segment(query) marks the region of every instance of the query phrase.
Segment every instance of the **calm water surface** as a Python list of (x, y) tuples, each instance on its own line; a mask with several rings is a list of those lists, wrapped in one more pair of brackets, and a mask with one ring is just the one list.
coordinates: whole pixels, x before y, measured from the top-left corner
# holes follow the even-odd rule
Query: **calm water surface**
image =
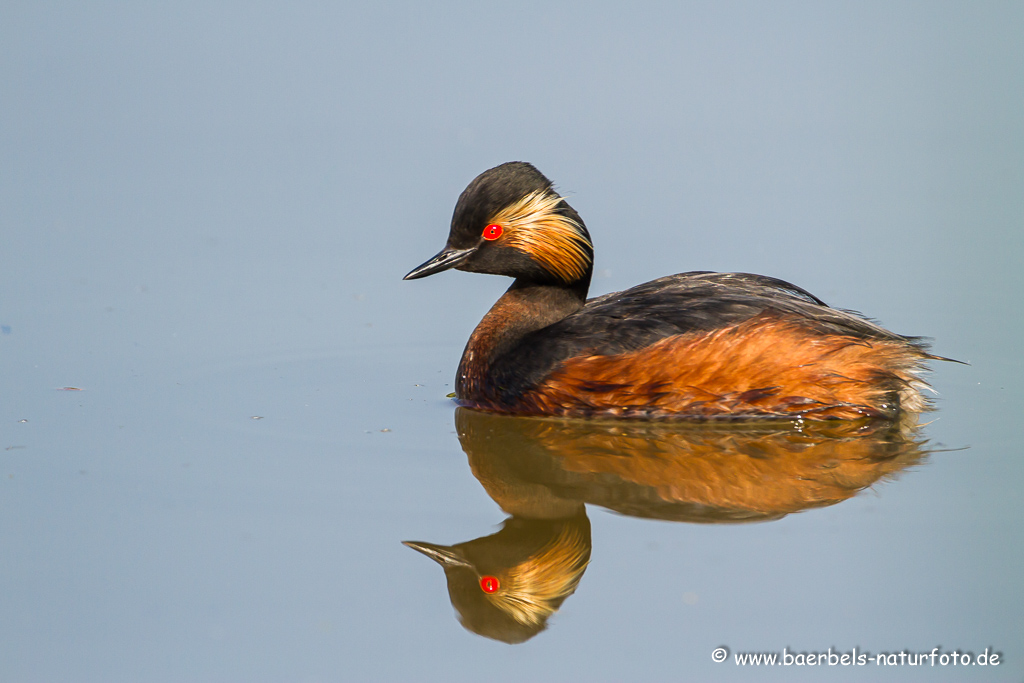
[[(171, 7), (8, 5), (0, 9), (0, 527), (0, 679), (7, 681), (664, 680), (1024, 680), (1020, 414), (1024, 217), (1024, 13), (1016, 4), (681, 5), (526, 4), (513, 7), (392, 5), (375, 9), (188, 4)], [(938, 409), (915, 431), (771, 428), (725, 429), (507, 419), (458, 411), (447, 397), (464, 340), (508, 283), (497, 277), (449, 273), (412, 283), (399, 278), (442, 247), (457, 194), (480, 171), (512, 158), (533, 161), (569, 195), (595, 237), (598, 295), (673, 272), (702, 269), (760, 272), (791, 280), (836, 306), (863, 310), (897, 332), (932, 336), (936, 353), (971, 362), (935, 366)], [(746, 652), (931, 652), (999, 652), (998, 667), (844, 666), (739, 667), (731, 655)], [(451, 552), (545, 599), (515, 617), (483, 601), (472, 582), (423, 556)]]

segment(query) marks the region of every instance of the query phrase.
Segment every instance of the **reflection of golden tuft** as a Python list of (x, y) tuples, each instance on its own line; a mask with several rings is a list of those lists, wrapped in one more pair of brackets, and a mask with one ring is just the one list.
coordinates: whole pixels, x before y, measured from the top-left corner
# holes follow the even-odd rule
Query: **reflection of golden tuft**
[[(560, 519), (534, 519), (514, 516), (506, 519), (500, 531), (491, 535), (450, 546), (417, 541), (404, 541), (405, 545), (431, 558), (444, 568), (450, 598), (464, 627), (479, 635), (509, 643), (524, 642), (546, 628), (548, 619), (576, 589), (588, 564), (591, 552), (590, 523), (581, 509), (576, 514)], [(484, 589), (496, 585), (494, 593)]]
[(459, 408), (456, 417), (457, 432), (475, 475), (494, 499), (509, 513), (518, 514), (568, 510), (584, 503), (597, 504), (629, 515), (686, 521), (726, 522), (776, 518), (796, 511), (835, 504), (923, 459), (923, 443), (910, 427), (879, 421), (796, 423), (690, 423), (606, 421), (511, 417)]
[(589, 561), (590, 549), (588, 540), (584, 538), (578, 526), (565, 525), (555, 539), (525, 561), (508, 569), (498, 591), (488, 596), (497, 606), (523, 625), (541, 625), (576, 588)]
[(592, 263), (592, 246), (577, 222), (556, 210), (562, 202), (561, 196), (544, 191), (535, 191), (498, 213), (490, 222), (502, 225), (505, 229), (504, 241), (509, 246), (524, 252), (541, 264), (550, 272), (566, 282), (572, 282), (582, 278)]

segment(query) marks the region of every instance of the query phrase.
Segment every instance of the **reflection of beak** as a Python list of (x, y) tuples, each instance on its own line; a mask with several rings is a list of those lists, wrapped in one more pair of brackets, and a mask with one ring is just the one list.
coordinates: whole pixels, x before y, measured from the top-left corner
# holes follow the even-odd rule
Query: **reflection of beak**
[(452, 567), (459, 566), (472, 568), (472, 566), (459, 552), (452, 548), (445, 546), (422, 542), (408, 541), (402, 541), (403, 544), (429, 557), (440, 564), (444, 567)]
[(462, 249), (458, 249), (447, 247), (441, 251), (441, 252), (406, 275), (403, 279), (408, 280), (422, 278), (457, 266), (470, 257), (476, 250), (476, 248)]

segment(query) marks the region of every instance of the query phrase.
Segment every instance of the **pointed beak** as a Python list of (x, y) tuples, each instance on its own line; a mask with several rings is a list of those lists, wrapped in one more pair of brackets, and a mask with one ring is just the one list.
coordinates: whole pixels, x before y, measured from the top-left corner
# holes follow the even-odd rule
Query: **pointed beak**
[(472, 566), (459, 552), (450, 547), (423, 542), (407, 541), (402, 541), (403, 545), (411, 548), (429, 557), (440, 564), (444, 567), (450, 567), (459, 566), (472, 568)]
[(447, 247), (429, 260), (416, 268), (406, 275), (403, 279), (408, 280), (421, 278), (446, 270), (453, 268), (468, 259), (476, 250), (476, 248), (458, 249)]

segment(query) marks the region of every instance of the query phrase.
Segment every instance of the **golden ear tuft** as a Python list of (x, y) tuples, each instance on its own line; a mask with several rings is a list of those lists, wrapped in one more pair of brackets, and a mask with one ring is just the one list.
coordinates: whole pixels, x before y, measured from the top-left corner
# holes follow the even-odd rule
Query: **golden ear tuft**
[(583, 229), (576, 221), (555, 211), (563, 198), (547, 191), (536, 191), (498, 213), (490, 222), (505, 226), (505, 244), (526, 253), (554, 275), (566, 282), (573, 282), (583, 277), (592, 262), (592, 246)]
[(524, 562), (510, 570), (501, 591), (490, 596), (498, 601), (503, 609), (521, 624), (535, 626), (545, 621), (576, 588), (589, 561), (589, 546), (580, 531), (573, 525), (566, 525), (554, 540)]

